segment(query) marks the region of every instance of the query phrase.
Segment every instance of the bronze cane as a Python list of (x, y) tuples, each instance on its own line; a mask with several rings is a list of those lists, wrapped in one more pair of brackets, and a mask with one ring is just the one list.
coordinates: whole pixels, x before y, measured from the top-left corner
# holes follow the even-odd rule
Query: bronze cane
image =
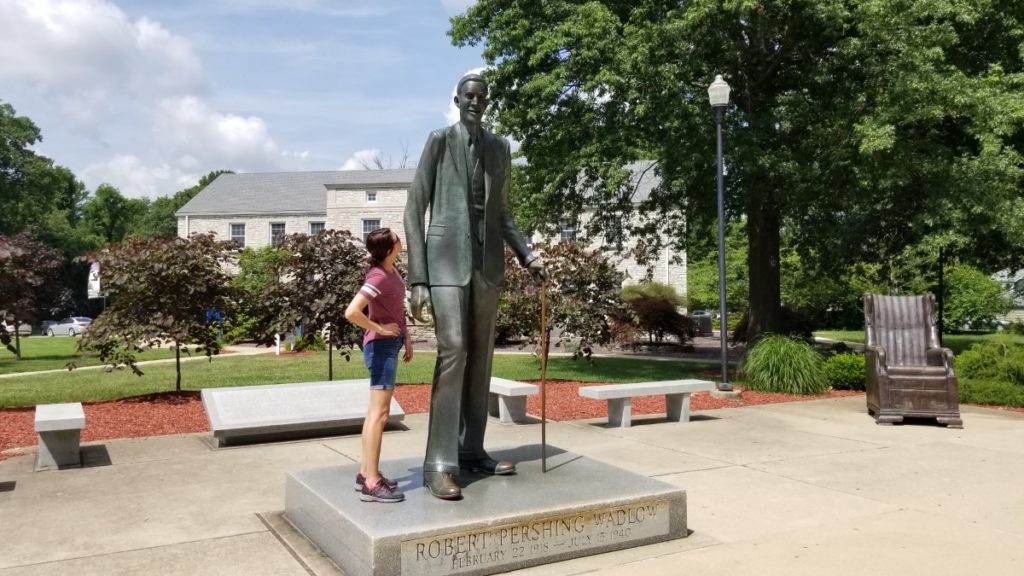
[(542, 442), (542, 473), (546, 473), (546, 371), (548, 359), (548, 344), (546, 300), (547, 285), (546, 282), (541, 285), (541, 292), (540, 296), (541, 306), (541, 324), (540, 328), (541, 332), (541, 392)]

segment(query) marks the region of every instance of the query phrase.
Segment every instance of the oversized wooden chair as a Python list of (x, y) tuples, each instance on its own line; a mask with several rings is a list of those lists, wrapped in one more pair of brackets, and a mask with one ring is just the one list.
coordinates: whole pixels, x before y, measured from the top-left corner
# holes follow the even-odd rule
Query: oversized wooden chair
[(940, 347), (934, 315), (935, 301), (933, 294), (913, 296), (894, 296), (864, 294), (866, 345), (867, 408), (878, 424), (900, 423), (907, 417), (934, 417), (938, 423), (962, 429), (958, 400), (958, 382), (953, 370), (953, 355), (949, 349)]

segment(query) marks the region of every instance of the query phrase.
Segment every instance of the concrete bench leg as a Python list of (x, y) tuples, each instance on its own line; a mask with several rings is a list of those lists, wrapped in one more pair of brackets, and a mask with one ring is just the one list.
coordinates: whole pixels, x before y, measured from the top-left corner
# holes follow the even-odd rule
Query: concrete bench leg
[(631, 427), (631, 397), (616, 399), (608, 399), (608, 421), (610, 427)]
[(682, 394), (670, 394), (666, 395), (666, 406), (667, 418), (669, 421), (682, 422), (690, 422), (690, 393), (684, 393)]
[(506, 396), (494, 393), (489, 393), (489, 400), (488, 409), (489, 415), (500, 419), (501, 423), (522, 423), (527, 421), (526, 411), (527, 403), (527, 398), (524, 396)]
[(500, 414), (499, 409), (498, 395), (492, 392), (489, 392), (488, 397), (488, 414), (493, 417), (499, 417)]
[(499, 395), (498, 398), (500, 421), (504, 423), (521, 423), (526, 421), (526, 414), (527, 398), (524, 396), (518, 396), (512, 397)]
[(63, 430), (43, 432), (39, 432), (38, 456), (35, 470), (38, 471), (63, 468), (72, 468), (81, 467), (80, 440), (81, 429), (74, 429), (70, 430)]

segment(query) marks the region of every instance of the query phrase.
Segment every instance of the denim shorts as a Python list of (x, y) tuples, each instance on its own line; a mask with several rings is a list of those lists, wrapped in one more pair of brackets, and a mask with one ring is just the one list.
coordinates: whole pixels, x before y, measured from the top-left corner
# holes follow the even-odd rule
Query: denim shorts
[(370, 388), (374, 390), (391, 390), (395, 388), (399, 352), (404, 343), (404, 338), (401, 336), (393, 338), (382, 338), (369, 341), (363, 348), (363, 355), (365, 364), (370, 374)]

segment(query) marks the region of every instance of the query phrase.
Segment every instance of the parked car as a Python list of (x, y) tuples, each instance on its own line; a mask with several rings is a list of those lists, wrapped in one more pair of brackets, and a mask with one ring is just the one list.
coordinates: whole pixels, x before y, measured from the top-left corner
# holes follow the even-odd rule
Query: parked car
[[(21, 323), (19, 327), (18, 332), (20, 336), (30, 336), (32, 333), (32, 329), (30, 324), (26, 323)], [(14, 328), (13, 324), (5, 321), (1, 323), (5, 326), (4, 327), (7, 332), (13, 334)]]
[(48, 327), (45, 333), (48, 336), (54, 336), (58, 334), (72, 336), (72, 337), (83, 333), (91, 323), (92, 319), (88, 317), (67, 317)]

